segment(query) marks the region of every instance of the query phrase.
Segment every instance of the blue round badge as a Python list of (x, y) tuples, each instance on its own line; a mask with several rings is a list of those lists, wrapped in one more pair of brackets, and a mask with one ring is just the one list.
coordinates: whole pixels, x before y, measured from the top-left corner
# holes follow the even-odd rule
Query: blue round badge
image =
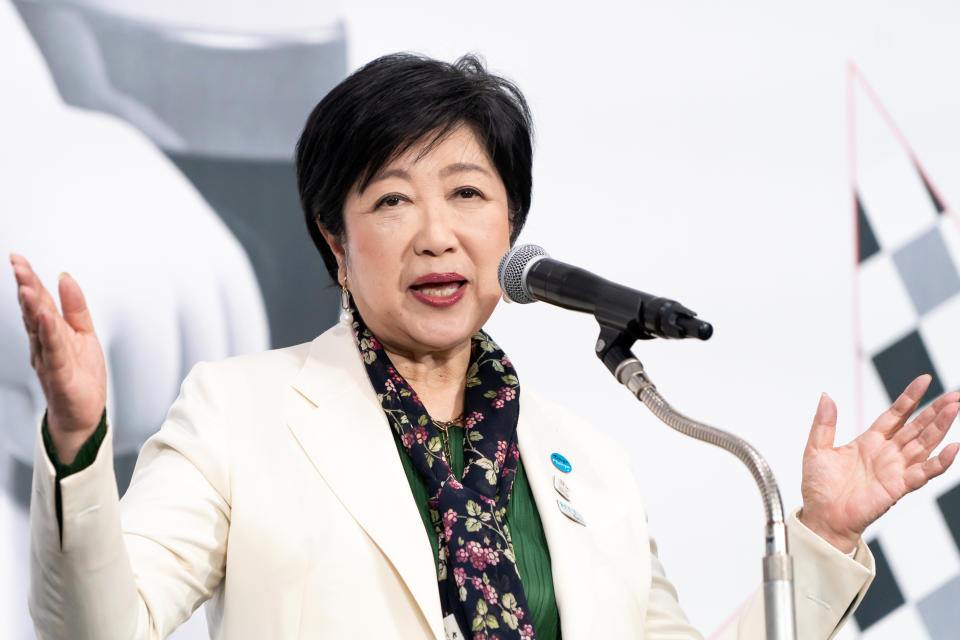
[(561, 472), (568, 473), (572, 470), (572, 466), (568, 460), (562, 455), (558, 453), (551, 453), (551, 461), (555, 467), (561, 471)]

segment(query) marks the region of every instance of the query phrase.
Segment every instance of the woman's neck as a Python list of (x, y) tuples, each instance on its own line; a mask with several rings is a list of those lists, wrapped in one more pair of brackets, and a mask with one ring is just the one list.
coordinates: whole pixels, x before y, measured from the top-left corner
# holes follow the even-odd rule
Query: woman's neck
[(432, 418), (443, 421), (452, 420), (460, 416), (463, 410), (466, 372), (469, 365), (472, 344), (468, 340), (454, 349), (423, 354), (413, 354), (399, 350), (395, 352), (388, 344), (383, 345), (392, 363), (416, 393)]

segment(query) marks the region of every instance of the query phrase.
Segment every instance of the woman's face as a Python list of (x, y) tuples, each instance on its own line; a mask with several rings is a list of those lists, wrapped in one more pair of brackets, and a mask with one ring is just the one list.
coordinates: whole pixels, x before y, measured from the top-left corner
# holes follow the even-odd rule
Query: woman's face
[(470, 127), (460, 125), (420, 158), (426, 143), (418, 143), (400, 157), (383, 167), (361, 193), (354, 187), (344, 205), (345, 240), (342, 245), (324, 233), (338, 259), (341, 283), (344, 277), (358, 309), (373, 334), (395, 352), (415, 356), (457, 347), (483, 326), (501, 297), (496, 270), (500, 257), (508, 250), (510, 231), (507, 196), (502, 180)]

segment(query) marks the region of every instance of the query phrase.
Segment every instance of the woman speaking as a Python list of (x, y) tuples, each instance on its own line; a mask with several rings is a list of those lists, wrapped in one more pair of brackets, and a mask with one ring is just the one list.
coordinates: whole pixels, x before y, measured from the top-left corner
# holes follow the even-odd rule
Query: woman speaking
[[(525, 639), (645, 638), (652, 640), (702, 637), (686, 620), (657, 557), (628, 462), (600, 432), (520, 386), (510, 358), (482, 329), (500, 299), (495, 266), (522, 229), (530, 204), (532, 147), (529, 109), (517, 88), (466, 56), (452, 65), (408, 54), (377, 58), (345, 80), (320, 102), (309, 117), (297, 148), (298, 183), (307, 227), (342, 295), (343, 320), (310, 343), (194, 367), (160, 430), (143, 446), (129, 490), (119, 502), (113, 471), (104, 361), (80, 287), (66, 274), (58, 282), (62, 314), (23, 257), (11, 256), (34, 366), (49, 404), (38, 433), (32, 492), (30, 609), (40, 638), (163, 639), (206, 600), (211, 637), (234, 639), (293, 638)], [(872, 558), (859, 535), (897, 500), (947, 469), (957, 452), (955, 443), (929, 458), (958, 413), (959, 393), (947, 393), (907, 424), (930, 380), (925, 375), (911, 383), (891, 408), (854, 442), (834, 449), (835, 405), (822, 397), (803, 457), (802, 507), (788, 522), (794, 559), (799, 638), (829, 638), (855, 608), (872, 578)], [(763, 614), (759, 593), (724, 632), (728, 638), (763, 638)], [(708, 577), (722, 589), (723, 576)]]

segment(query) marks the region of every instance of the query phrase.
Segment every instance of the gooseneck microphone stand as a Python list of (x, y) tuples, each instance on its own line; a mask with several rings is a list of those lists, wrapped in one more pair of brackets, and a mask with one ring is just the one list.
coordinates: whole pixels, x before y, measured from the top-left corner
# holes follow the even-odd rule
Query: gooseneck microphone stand
[[(744, 440), (730, 433), (692, 419), (676, 411), (661, 395), (647, 376), (641, 363), (630, 350), (637, 338), (627, 332), (605, 326), (598, 313), (601, 329), (596, 345), (596, 353), (616, 379), (643, 403), (657, 418), (680, 433), (711, 444), (732, 453), (746, 465), (760, 489), (766, 519), (765, 554), (763, 558), (764, 605), (766, 640), (797, 640), (793, 583), (792, 560), (788, 550), (788, 543), (781, 496), (773, 473), (768, 463), (754, 447)], [(681, 322), (689, 322), (690, 318), (681, 318)], [(709, 332), (700, 338), (709, 337)], [(653, 336), (639, 335), (644, 338)]]
[(636, 341), (657, 338), (677, 339), (692, 338), (706, 340), (712, 336), (712, 326), (696, 317), (696, 313), (673, 300), (638, 291), (604, 279), (580, 268), (551, 259), (543, 249), (535, 245), (517, 245), (504, 255), (498, 267), (498, 278), (505, 297), (510, 301), (525, 304), (540, 300), (565, 308), (592, 314), (602, 328), (596, 344), (596, 354), (619, 382), (624, 385), (662, 421), (679, 432), (729, 451), (747, 466), (760, 489), (766, 518), (765, 553), (763, 565), (765, 627), (767, 640), (797, 640), (792, 567), (780, 493), (774, 476), (767, 462), (751, 445), (735, 435), (696, 421), (674, 410), (659, 393), (646, 374), (642, 365), (630, 350)]

